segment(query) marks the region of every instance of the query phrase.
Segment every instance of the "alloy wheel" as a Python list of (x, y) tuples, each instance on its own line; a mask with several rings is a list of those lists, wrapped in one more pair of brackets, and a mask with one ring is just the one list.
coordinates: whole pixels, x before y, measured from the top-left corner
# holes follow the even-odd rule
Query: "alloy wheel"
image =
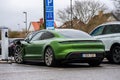
[(15, 50), (14, 57), (15, 62), (19, 63), (23, 63), (23, 58), (22, 53), (23, 55), (23, 50), (21, 46), (16, 46)]
[(53, 53), (54, 55), (52, 48), (48, 47), (45, 52), (45, 64), (48, 66), (53, 66), (54, 64), (54, 57)]
[(117, 47), (114, 47), (112, 51), (113, 55), (113, 59), (114, 63), (120, 63), (120, 46), (115, 46)]

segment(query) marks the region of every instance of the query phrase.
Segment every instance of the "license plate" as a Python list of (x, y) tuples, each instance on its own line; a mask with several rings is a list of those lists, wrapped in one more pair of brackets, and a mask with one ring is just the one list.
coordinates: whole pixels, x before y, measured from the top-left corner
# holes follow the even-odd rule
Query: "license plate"
[(92, 57), (96, 57), (96, 54), (82, 54), (82, 57), (88, 57), (86, 58)]

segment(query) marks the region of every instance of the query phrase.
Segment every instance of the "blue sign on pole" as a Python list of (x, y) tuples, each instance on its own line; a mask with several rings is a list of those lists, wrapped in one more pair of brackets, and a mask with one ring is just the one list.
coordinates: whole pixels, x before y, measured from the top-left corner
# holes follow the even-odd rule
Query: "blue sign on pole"
[(45, 24), (48, 26), (54, 26), (54, 21), (49, 21)]
[(53, 0), (46, 0), (46, 12), (45, 10), (46, 14), (45, 17), (46, 15), (46, 29), (54, 29), (54, 11)]
[(46, 11), (54, 11), (53, 8), (54, 7), (46, 7)]
[(46, 12), (46, 19), (49, 20), (54, 20), (54, 16), (53, 12)]
[(46, 6), (53, 6), (53, 0), (46, 0)]

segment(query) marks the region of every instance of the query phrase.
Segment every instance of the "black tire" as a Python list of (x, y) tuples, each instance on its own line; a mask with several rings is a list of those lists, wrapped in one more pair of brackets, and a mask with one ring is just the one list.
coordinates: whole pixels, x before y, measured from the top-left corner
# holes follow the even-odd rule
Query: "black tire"
[(96, 67), (100, 66), (101, 63), (102, 61), (103, 60), (100, 60), (96, 61), (87, 63), (92, 67)]
[(111, 63), (112, 62), (117, 64), (120, 63), (120, 46), (115, 46), (111, 49), (111, 53), (109, 54), (111, 54), (110, 58), (112, 59), (109, 59)]
[(15, 62), (20, 64), (24, 62), (23, 57), (23, 49), (20, 45), (16, 45), (14, 53), (14, 58)]
[(51, 47), (47, 47), (45, 51), (44, 57), (44, 61), (46, 65), (46, 66), (50, 67), (55, 66), (57, 65), (57, 61), (55, 59), (54, 52), (52, 48)]
[(108, 55), (106, 55), (107, 60), (111, 63), (113, 63), (113, 61), (111, 53), (108, 53)]

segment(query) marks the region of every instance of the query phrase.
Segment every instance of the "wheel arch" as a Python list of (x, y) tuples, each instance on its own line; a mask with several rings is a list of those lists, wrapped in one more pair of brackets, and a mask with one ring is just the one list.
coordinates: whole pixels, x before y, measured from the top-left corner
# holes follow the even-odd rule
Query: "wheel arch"
[[(43, 60), (45, 56), (45, 52), (48, 47), (51, 47), (53, 49), (52, 46), (48, 45), (46, 45), (43, 51)], [(53, 50), (53, 51), (54, 51), (55, 50)]]
[(45, 50), (49, 47), (53, 48), (49, 45), (47, 45), (44, 50), (44, 54), (45, 52)]
[(116, 43), (112, 44), (112, 45), (110, 49), (110, 51), (114, 48), (112, 47), (119, 46), (120, 46), (120, 43)]

